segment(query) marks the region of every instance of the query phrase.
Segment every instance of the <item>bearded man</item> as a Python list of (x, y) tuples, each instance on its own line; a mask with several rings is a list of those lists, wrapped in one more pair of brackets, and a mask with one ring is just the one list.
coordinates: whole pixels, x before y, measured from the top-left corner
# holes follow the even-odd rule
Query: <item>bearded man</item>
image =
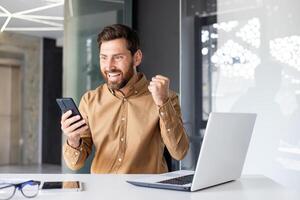
[(189, 141), (182, 122), (181, 113), (177, 94), (169, 89), (170, 79), (162, 75), (157, 75), (148, 81), (144, 74), (137, 71), (137, 67), (141, 64), (142, 58), (142, 53), (138, 36), (136, 32), (127, 26), (119, 24), (115, 24), (104, 28), (98, 36), (100, 71), (106, 82), (94, 90), (88, 91), (83, 95), (79, 105), (79, 109), (83, 118), (81, 121), (79, 116), (75, 116), (71, 117), (71, 111), (64, 113), (61, 118), (61, 128), (67, 139), (63, 147), (63, 156), (66, 163), (69, 168), (75, 170), (79, 169), (84, 166), (85, 161), (91, 152), (93, 144), (95, 148), (95, 153), (91, 167), (91, 173), (163, 173), (168, 171), (167, 165), (164, 156), (164, 148), (166, 147), (173, 158), (177, 160), (183, 159), (187, 152), (189, 147)]

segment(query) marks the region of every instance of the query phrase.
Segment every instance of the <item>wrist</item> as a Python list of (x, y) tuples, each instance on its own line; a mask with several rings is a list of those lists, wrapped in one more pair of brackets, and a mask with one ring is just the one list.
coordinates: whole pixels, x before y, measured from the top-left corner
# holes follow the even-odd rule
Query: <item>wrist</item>
[(168, 97), (163, 100), (160, 100), (159, 103), (158, 101), (156, 105), (159, 107), (160, 107), (167, 103), (169, 99)]
[(67, 144), (72, 147), (74, 148), (78, 148), (80, 145), (80, 138), (78, 139), (72, 139), (68, 138), (67, 140)]

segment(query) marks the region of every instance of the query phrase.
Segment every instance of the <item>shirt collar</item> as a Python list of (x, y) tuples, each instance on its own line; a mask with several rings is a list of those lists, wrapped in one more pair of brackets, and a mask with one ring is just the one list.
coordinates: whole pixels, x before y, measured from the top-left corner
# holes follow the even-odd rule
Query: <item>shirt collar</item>
[(125, 87), (129, 88), (128, 89), (128, 92), (125, 96), (124, 93), (119, 90), (112, 90), (107, 87), (107, 84), (105, 84), (108, 89), (113, 95), (118, 97), (121, 98), (126, 98), (132, 96), (141, 94), (148, 90), (148, 85), (149, 83), (145, 75), (144, 74), (139, 72), (140, 73), (135, 74), (128, 82)]

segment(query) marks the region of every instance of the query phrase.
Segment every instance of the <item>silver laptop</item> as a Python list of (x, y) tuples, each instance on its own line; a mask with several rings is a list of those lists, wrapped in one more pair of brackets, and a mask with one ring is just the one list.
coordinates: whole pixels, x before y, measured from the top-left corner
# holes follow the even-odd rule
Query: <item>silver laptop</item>
[(256, 119), (256, 114), (244, 113), (211, 113), (209, 117), (208, 122), (195, 171), (191, 171), (181, 170), (163, 174), (147, 176), (144, 178), (140, 178), (136, 180), (128, 180), (127, 182), (138, 186), (168, 189), (190, 191), (194, 191), (217, 185), (235, 180), (241, 176), (242, 170)]

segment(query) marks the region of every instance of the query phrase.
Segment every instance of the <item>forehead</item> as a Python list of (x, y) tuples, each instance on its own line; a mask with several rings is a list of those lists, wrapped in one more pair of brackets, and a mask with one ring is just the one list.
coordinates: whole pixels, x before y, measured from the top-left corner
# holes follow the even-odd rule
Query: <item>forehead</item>
[(112, 54), (121, 53), (130, 52), (127, 48), (127, 43), (125, 39), (121, 38), (120, 39), (116, 39), (108, 41), (106, 41), (102, 42), (100, 49), (100, 54)]

